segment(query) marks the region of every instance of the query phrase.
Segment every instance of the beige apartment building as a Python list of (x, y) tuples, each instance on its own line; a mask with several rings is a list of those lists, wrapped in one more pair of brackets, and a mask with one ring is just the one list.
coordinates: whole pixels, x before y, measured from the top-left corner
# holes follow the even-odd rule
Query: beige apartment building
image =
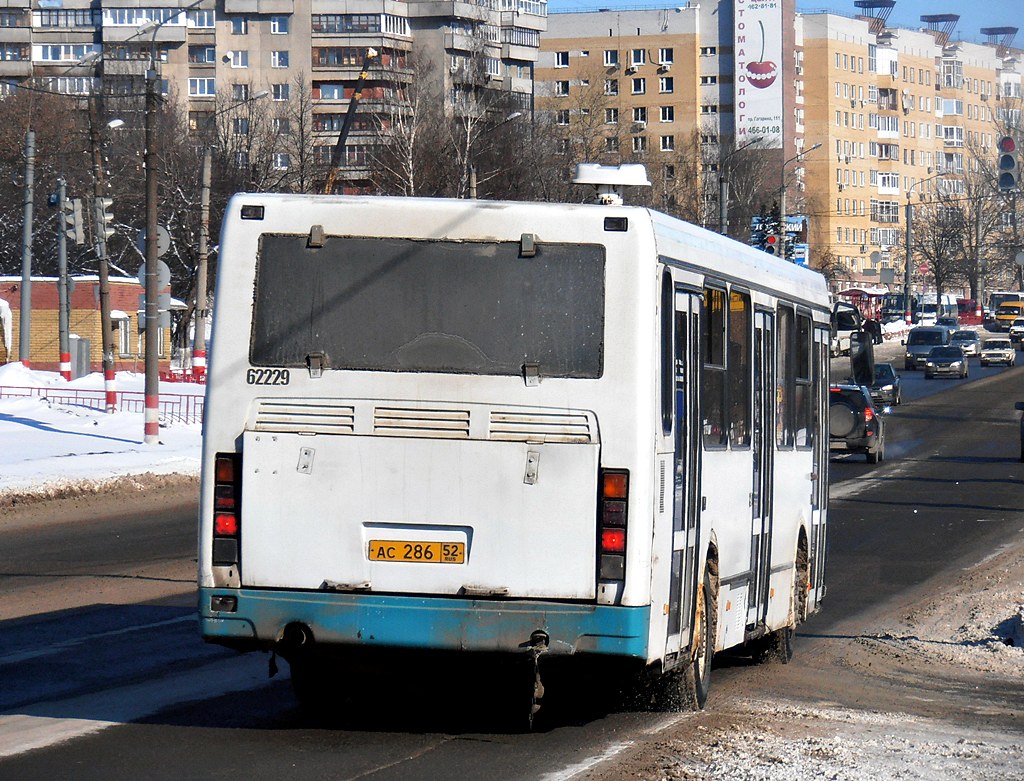
[[(162, 91), (184, 100), (193, 128), (201, 128), (216, 108), (266, 90), (278, 109), (295, 99), (299, 84), (311, 94), (318, 156), (329, 158), (369, 47), (380, 53), (370, 66), (360, 105), (363, 114), (392, 109), (404, 99), (402, 87), (414, 79), (413, 58), (431, 65), (418, 70), (439, 81), (442, 93), (453, 107), (470, 90), (483, 88), (504, 93), (509, 102), (526, 111), (533, 110), (533, 68), (547, 17), (546, 0), (480, 0), (454, 3), (437, 0), (231, 0), (103, 0), (98, 4), (89, 0), (0, 0), (0, 92), (8, 93), (24, 82), (70, 95), (139, 95), (145, 92), (145, 73), (155, 59)], [(357, 164), (376, 139), (371, 122), (355, 123), (346, 149), (348, 164)], [(283, 152), (275, 164), (286, 169), (291, 163)], [(235, 132), (247, 132), (241, 122)]]
[(808, 139), (824, 145), (807, 159), (807, 187), (812, 205), (811, 240), (821, 254), (830, 253), (838, 263), (839, 275), (848, 282), (902, 289), (906, 203), (927, 203), (936, 192), (964, 192), (964, 176), (980, 166), (975, 154), (990, 153), (994, 162), (997, 131), (996, 114), (1002, 74), (1009, 64), (996, 46), (950, 41), (947, 29), (888, 29), (870, 18), (851, 18), (830, 14), (810, 14), (802, 17), (806, 74)]
[[(574, 159), (606, 163), (645, 162), (659, 207), (684, 210), (684, 205), (656, 196), (677, 177), (695, 174), (705, 186), (698, 186), (708, 203), (698, 212), (706, 227), (717, 228), (718, 166), (735, 150), (762, 136), (756, 147), (777, 170), (770, 180), (783, 186), (778, 166), (804, 149), (804, 96), (802, 52), (792, 0), (749, 5), (745, 0), (714, 0), (652, 10), (615, 10), (551, 14), (542, 40), (536, 75), (538, 103), (562, 130), (563, 151)], [(787, 167), (790, 205), (799, 206), (802, 168)], [(769, 8), (766, 20), (756, 20), (749, 9)], [(764, 194), (768, 202), (779, 199), (777, 190)], [(766, 54), (766, 43), (776, 51)], [(693, 220), (694, 210), (684, 212)]]

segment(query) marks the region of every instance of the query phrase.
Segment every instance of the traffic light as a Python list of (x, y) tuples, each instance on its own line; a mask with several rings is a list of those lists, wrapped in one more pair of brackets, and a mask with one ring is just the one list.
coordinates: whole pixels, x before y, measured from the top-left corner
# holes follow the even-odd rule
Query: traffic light
[(116, 232), (111, 224), (113, 220), (113, 215), (111, 211), (113, 203), (113, 199), (108, 197), (97, 197), (95, 200), (95, 207), (97, 234), (98, 239), (104, 244)]
[(64, 229), (66, 236), (77, 244), (84, 244), (85, 239), (82, 218), (82, 204), (80, 199), (69, 199), (65, 198), (61, 210)]
[(782, 243), (778, 234), (772, 233), (766, 235), (764, 239), (764, 245), (762, 249), (769, 254), (775, 255), (779, 255), (782, 249)]
[(1000, 191), (1010, 191), (1018, 189), (1020, 182), (1020, 166), (1016, 139), (1010, 136), (1004, 136), (999, 139), (997, 146), (999, 155), (998, 160), (998, 187)]

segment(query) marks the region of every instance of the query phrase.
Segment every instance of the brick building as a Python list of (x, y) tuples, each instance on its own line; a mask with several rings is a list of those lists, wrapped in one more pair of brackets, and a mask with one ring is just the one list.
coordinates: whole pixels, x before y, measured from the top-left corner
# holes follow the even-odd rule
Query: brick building
[[(115, 371), (144, 371), (145, 336), (138, 326), (144, 318), (141, 302), (144, 289), (135, 278), (111, 277), (110, 282), (110, 300), (112, 324), (115, 334)], [(48, 371), (60, 371), (58, 280), (52, 277), (35, 277), (32, 281), (31, 337), (29, 358), (32, 369)], [(73, 288), (70, 295), (69, 331), (88, 352), (88, 371), (102, 372), (101, 322), (99, 303), (99, 282), (96, 276), (72, 276)], [(0, 328), (0, 364), (21, 360), (20, 331), (21, 317), (21, 277), (1, 276), (0, 281), (0, 298), (7, 306), (0, 306), (0, 317), (9, 318)], [(169, 328), (160, 328), (160, 370), (165, 371), (170, 368), (171, 336)]]

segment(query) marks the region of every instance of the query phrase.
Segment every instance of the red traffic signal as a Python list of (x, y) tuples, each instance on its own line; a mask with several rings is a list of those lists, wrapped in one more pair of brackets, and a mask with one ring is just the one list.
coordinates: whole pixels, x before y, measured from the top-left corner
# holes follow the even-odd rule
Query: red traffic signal
[(770, 254), (777, 254), (779, 247), (779, 238), (777, 234), (770, 234), (765, 237), (764, 244), (764, 250)]
[(1015, 152), (1017, 147), (1015, 139), (1010, 136), (1004, 136), (999, 139), (997, 147), (1000, 153), (1005, 154), (1011, 154)]

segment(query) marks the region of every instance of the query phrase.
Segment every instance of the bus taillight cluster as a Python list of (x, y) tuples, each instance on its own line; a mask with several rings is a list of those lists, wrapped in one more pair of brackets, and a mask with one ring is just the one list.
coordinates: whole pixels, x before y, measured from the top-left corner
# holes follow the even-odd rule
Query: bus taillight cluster
[(623, 580), (625, 572), (625, 558), (628, 496), (628, 470), (604, 470), (601, 477), (600, 514), (600, 580)]
[(220, 453), (215, 458), (214, 513), (213, 564), (222, 566), (238, 564), (239, 560), (241, 461), (240, 454)]

